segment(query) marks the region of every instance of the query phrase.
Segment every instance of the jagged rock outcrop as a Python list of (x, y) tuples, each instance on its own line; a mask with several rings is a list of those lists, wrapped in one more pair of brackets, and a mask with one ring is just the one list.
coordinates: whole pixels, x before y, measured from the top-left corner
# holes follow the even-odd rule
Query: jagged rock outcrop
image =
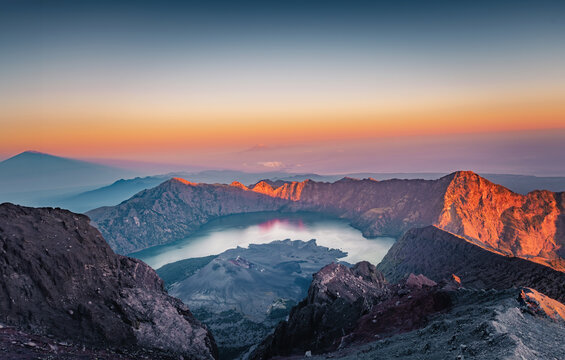
[(304, 348), (317, 353), (336, 349), (339, 345), (341, 338), (354, 330), (357, 322), (362, 315), (366, 313), (377, 303), (389, 296), (389, 289), (383, 276), (375, 270), (374, 266), (366, 262), (360, 262), (352, 268), (339, 264), (331, 264), (323, 268), (314, 275), (306, 298), (291, 310), (288, 321), (282, 322), (278, 325), (273, 335), (269, 336), (258, 348), (251, 358), (256, 359), (265, 359), (278, 355), (304, 354)]
[(89, 225), (88, 217), (59, 209), (45, 208), (35, 209), (4, 203), (0, 208), (0, 322), (42, 335), (48, 335), (64, 341), (68, 340), (94, 348), (115, 348), (154, 351), (170, 358), (213, 359), (217, 353), (213, 338), (206, 328), (199, 323), (181, 301), (170, 296), (164, 291), (162, 282), (153, 270), (141, 261), (115, 254), (97, 230)]
[(519, 297), (520, 302), (523, 310), (531, 313), (535, 315), (543, 316), (556, 322), (565, 324), (565, 307), (562, 303), (550, 298), (535, 290), (530, 288), (522, 288)]
[(362, 180), (347, 178), (331, 183), (310, 181), (273, 183), (264, 180), (250, 187), (235, 182), (231, 186), (186, 183), (178, 179), (168, 181), (155, 188), (140, 193), (118, 206), (93, 210), (88, 214), (115, 250), (126, 253), (185, 237), (209, 220), (218, 216), (256, 211), (314, 211), (347, 219), (366, 236), (400, 236), (410, 228), (434, 225), (498, 251), (545, 263), (557, 269), (565, 269), (562, 259), (565, 243), (565, 193), (554, 193), (546, 191), (535, 191), (525, 195), (516, 194), (501, 186), (492, 183), (469, 171), (460, 171), (435, 180), (397, 180), (376, 181), (372, 179)]
[(389, 281), (396, 282), (413, 273), (423, 274), (433, 280), (439, 281), (448, 278), (454, 274), (460, 277), (462, 285), (466, 287), (502, 289), (513, 287), (528, 287), (536, 289), (559, 301), (565, 301), (565, 273), (540, 264), (516, 257), (510, 256), (484, 248), (460, 236), (455, 235), (433, 226), (423, 228), (413, 229), (408, 232), (394, 244), (377, 268)]

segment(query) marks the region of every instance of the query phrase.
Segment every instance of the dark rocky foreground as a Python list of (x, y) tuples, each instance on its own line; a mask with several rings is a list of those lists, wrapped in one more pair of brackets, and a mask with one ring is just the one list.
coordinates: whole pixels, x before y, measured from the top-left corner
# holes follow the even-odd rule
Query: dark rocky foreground
[(32, 334), (18, 329), (14, 327), (0, 325), (0, 359), (19, 360), (89, 360), (93, 359), (100, 360), (171, 360), (171, 354), (163, 351), (143, 349), (125, 349), (97, 348), (87, 347), (83, 344), (57, 340), (51, 337)]
[[(438, 313), (428, 319), (426, 325), (416, 330), (384, 336), (376, 337), (371, 342), (359, 343), (339, 349), (335, 352), (312, 356), (312, 359), (324, 359), (328, 358), (357, 360), (392, 359), (417, 360), (417, 359), (442, 360), (448, 359), (461, 360), (475, 359), (480, 360), (505, 359), (519, 359), (556, 360), (565, 358), (565, 347), (563, 347), (563, 336), (565, 336), (565, 322), (560, 319), (551, 317), (551, 309), (546, 312), (532, 312), (531, 308), (538, 308), (537, 303), (552, 302), (548, 297), (527, 289), (487, 290), (489, 291), (460, 289), (449, 293), (452, 305), (449, 311)], [(523, 300), (523, 293), (527, 293), (527, 301)]]
[(381, 273), (368, 263), (363, 262), (350, 269), (336, 264), (328, 265), (315, 275), (307, 297), (291, 311), (288, 321), (280, 323), (274, 333), (263, 341), (250, 356), (255, 360), (277, 358), (299, 358), (313, 356), (317, 358), (380, 359), (398, 358), (409, 359), (560, 359), (565, 355), (562, 338), (565, 334), (565, 306), (558, 302), (530, 288), (513, 288), (502, 290), (467, 289), (461, 288), (459, 279), (455, 276), (437, 283), (424, 276), (411, 274), (405, 279), (396, 284), (387, 283)]
[(488, 250), (462, 237), (454, 235), (433, 226), (408, 231), (391, 249), (377, 268), (366, 262), (357, 263), (353, 268), (335, 264), (328, 265), (315, 274), (306, 298), (291, 310), (288, 320), (279, 324), (274, 332), (257, 347), (251, 357), (256, 360), (309, 354), (351, 358), (431, 358), (435, 359), (456, 358), (561, 359), (565, 354), (560, 336), (565, 335), (565, 306), (558, 301), (565, 298), (565, 273), (537, 263)]
[[(216, 346), (210, 332), (194, 318), (185, 304), (165, 293), (161, 280), (152, 269), (140, 261), (115, 254), (110, 248), (97, 230), (90, 226), (88, 218), (65, 210), (48, 208), (35, 209), (3, 203), (0, 207), (0, 277), (0, 323), (16, 328), (34, 336), (40, 336), (98, 351), (113, 353), (132, 354), (132, 358), (160, 358), (211, 359), (217, 356)], [(15, 358), (17, 353), (3, 353), (4, 358)], [(3, 347), (7, 352), (11, 347)]]
[(304, 353), (308, 351), (315, 354), (331, 352), (352, 344), (373, 341), (376, 337), (414, 330), (424, 325), (428, 316), (450, 308), (451, 300), (445, 289), (452, 290), (457, 286), (450, 284), (444, 288), (423, 276), (410, 276), (407, 280), (397, 284), (389, 284), (373, 265), (367, 262), (360, 262), (351, 268), (338, 264), (330, 264), (315, 274), (306, 298), (291, 310), (288, 321), (281, 322), (273, 334), (258, 346), (251, 358), (256, 359), (267, 359), (277, 356), (287, 356)]

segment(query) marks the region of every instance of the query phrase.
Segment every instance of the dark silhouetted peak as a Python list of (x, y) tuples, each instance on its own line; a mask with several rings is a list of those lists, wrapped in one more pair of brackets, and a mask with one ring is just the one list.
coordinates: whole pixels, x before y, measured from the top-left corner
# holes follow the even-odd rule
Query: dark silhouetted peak
[(27, 150), (15, 156), (34, 156), (39, 155), (54, 156), (47, 153), (42, 152), (34, 150)]

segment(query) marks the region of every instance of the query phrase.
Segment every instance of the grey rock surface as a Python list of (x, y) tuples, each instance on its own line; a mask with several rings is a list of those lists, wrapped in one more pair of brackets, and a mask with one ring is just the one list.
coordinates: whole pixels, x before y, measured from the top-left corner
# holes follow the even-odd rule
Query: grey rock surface
[(164, 291), (162, 281), (150, 267), (140, 261), (115, 254), (97, 230), (89, 225), (88, 217), (60, 209), (44, 208), (27, 208), (5, 203), (0, 206), (0, 302), (0, 322), (27, 330), (33, 333), (52, 336), (58, 339), (75, 341), (92, 347), (135, 348), (163, 351), (175, 358), (211, 359), (216, 356), (216, 347), (210, 332), (193, 317), (187, 306)]

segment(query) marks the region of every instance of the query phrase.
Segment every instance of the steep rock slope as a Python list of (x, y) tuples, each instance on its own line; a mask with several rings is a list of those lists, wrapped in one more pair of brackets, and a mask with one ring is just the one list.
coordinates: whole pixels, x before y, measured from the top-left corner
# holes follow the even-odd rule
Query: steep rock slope
[[(380, 182), (372, 179), (362, 179), (345, 178), (333, 183), (306, 181), (298, 184), (290, 183), (276, 189), (274, 195), (278, 193), (285, 194), (285, 198), (293, 200), (291, 207), (295, 209), (324, 212), (352, 220), (352, 225), (360, 229), (365, 236), (398, 236), (403, 232), (412, 227), (433, 223), (443, 207), (442, 197), (450, 183), (451, 178), (448, 176), (440, 179), (431, 181), (421, 180), (402, 180), (394, 179)], [(263, 193), (268, 193), (262, 188)]]
[(516, 257), (508, 256), (483, 248), (464, 238), (450, 233), (433, 226), (410, 230), (394, 244), (377, 268), (382, 271), (387, 279), (394, 282), (404, 278), (411, 273), (423, 274), (433, 280), (438, 281), (449, 277), (454, 274), (460, 277), (463, 285), (467, 287), (502, 289), (521, 286), (534, 288), (559, 301), (565, 301), (565, 273), (553, 269), (547, 266)]
[(288, 183), (273, 190), (268, 183), (259, 183), (251, 190), (299, 202), (297, 208), (329, 212), (349, 219), (368, 236), (385, 235), (398, 235), (410, 228), (426, 225), (434, 225), (478, 242), (505, 253), (537, 260), (553, 260), (557, 258), (565, 244), (565, 193), (554, 193), (547, 191), (535, 191), (525, 195), (516, 194), (504, 187), (493, 183), (469, 171), (460, 171), (434, 181), (412, 180), (393, 180), (378, 182), (370, 179), (360, 180), (345, 178), (334, 183), (318, 183), (307, 181), (300, 183)]
[(313, 211), (329, 214), (347, 219), (366, 236), (400, 236), (410, 228), (435, 225), (498, 251), (549, 264), (556, 268), (563, 268), (559, 261), (565, 245), (565, 193), (553, 193), (546, 191), (537, 191), (524, 195), (517, 194), (499, 185), (494, 184), (471, 172), (462, 171), (434, 180), (394, 180), (378, 181), (370, 179), (362, 180), (347, 178), (331, 183), (310, 181), (277, 183), (262, 181), (249, 188), (235, 181), (232, 186), (195, 184), (180, 179), (168, 181), (153, 189), (144, 191), (116, 207), (96, 209), (88, 213), (114, 249), (120, 252), (129, 252), (184, 237), (213, 217), (255, 211)]
[(216, 353), (214, 341), (210, 333), (192, 315), (187, 307), (179, 300), (171, 297), (164, 291), (162, 282), (151, 268), (137, 260), (114, 254), (99, 232), (90, 225), (87, 217), (59, 209), (46, 208), (36, 209), (6, 204), (0, 205), (0, 277), (0, 322), (64, 340), (69, 339), (95, 348), (108, 347), (162, 351), (176, 358), (213, 359)]

